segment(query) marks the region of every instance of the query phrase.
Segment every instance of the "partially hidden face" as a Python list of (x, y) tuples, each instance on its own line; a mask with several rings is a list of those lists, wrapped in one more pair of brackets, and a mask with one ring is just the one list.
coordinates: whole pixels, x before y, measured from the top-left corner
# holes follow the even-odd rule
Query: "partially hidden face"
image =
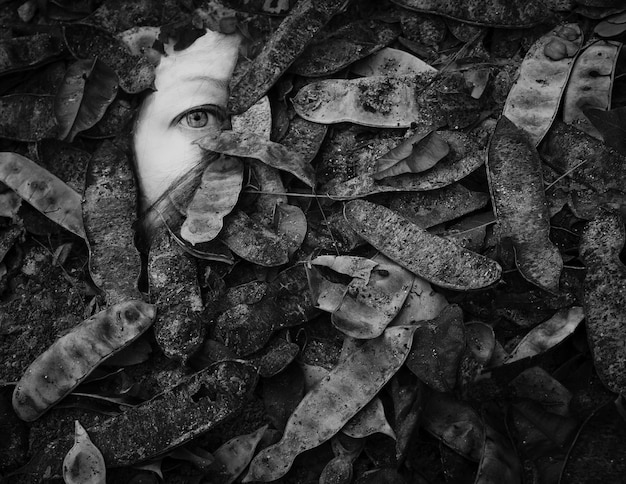
[(219, 128), (227, 118), (226, 105), (228, 98), (228, 84), (237, 61), (240, 38), (236, 35), (226, 35), (208, 30), (205, 34), (184, 50), (174, 51), (169, 44), (156, 69), (155, 90), (146, 97), (141, 107), (135, 127), (134, 146), (136, 169), (141, 197), (140, 206), (142, 211), (153, 205), (175, 180), (197, 165), (202, 157), (202, 150), (193, 142)]

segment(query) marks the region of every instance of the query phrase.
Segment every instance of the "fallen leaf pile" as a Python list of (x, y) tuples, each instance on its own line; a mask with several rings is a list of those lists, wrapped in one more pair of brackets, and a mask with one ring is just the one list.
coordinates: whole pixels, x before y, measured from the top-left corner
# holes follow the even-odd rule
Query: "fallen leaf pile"
[[(626, 209), (626, 8), (620, 0), (368, 0), (44, 1), (0, 1), (0, 436), (0, 482), (191, 483), (277, 482), (286, 484), (533, 483), (623, 482), (626, 471), (626, 330), (625, 213)], [(194, 142), (207, 161), (185, 174), (150, 211), (138, 213), (137, 173), (133, 172), (133, 124), (144, 95), (154, 86), (155, 66), (166, 51), (184, 51), (207, 29), (245, 38), (230, 86), (229, 119)]]

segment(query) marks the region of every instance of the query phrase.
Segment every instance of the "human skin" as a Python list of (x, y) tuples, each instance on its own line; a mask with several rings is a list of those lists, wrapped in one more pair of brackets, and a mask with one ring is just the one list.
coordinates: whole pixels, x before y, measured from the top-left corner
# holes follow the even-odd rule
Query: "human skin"
[(174, 51), (170, 43), (165, 46), (166, 54), (162, 56), (155, 72), (154, 91), (147, 95), (138, 114), (134, 135), (135, 168), (140, 190), (140, 212), (144, 212), (155, 204), (176, 180), (198, 165), (203, 157), (203, 150), (193, 142), (222, 127), (227, 119), (226, 106), (228, 98), (228, 84), (237, 61), (240, 39), (238, 35), (227, 35), (208, 30), (205, 34), (184, 50)]

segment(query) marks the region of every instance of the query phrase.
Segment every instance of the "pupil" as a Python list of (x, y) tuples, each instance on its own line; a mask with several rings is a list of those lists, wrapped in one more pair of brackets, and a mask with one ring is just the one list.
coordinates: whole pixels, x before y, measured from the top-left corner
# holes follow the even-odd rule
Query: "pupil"
[(208, 122), (208, 117), (206, 112), (200, 111), (195, 111), (187, 114), (187, 121), (190, 127), (202, 127), (206, 126)]

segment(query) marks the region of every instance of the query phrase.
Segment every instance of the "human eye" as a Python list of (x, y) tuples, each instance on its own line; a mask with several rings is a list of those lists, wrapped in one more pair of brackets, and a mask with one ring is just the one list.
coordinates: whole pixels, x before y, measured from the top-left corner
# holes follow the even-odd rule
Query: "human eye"
[(214, 105), (204, 105), (195, 107), (184, 112), (177, 116), (172, 123), (173, 125), (188, 129), (211, 129), (209, 128), (221, 129), (227, 118), (224, 108)]

